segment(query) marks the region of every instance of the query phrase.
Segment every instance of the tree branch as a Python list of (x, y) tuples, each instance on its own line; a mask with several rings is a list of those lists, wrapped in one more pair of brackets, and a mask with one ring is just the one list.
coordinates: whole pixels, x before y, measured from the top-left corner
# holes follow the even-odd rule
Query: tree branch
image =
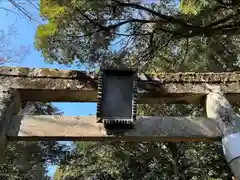
[[(240, 30), (236, 25), (240, 23), (223, 24), (233, 19), (235, 15), (235, 13), (233, 13), (227, 16), (215, 21), (212, 23), (205, 26), (195, 26), (188, 23), (185, 20), (171, 16), (164, 15), (149, 8), (139, 5), (141, 4), (132, 3), (128, 3), (122, 2), (118, 0), (111, 0), (114, 2), (118, 5), (124, 7), (128, 7), (148, 12), (156, 16), (161, 18), (156, 20), (154, 19), (137, 19), (133, 18), (124, 20), (115, 24), (108, 25), (104, 25), (99, 23), (95, 20), (91, 18), (79, 8), (77, 10), (81, 15), (91, 23), (99, 28), (100, 31), (108, 31), (116, 28), (126, 24), (137, 23), (135, 22), (144, 24), (151, 23), (159, 24), (159, 27), (156, 28), (155, 31), (160, 31), (171, 34), (173, 35), (175, 39), (184, 38), (192, 38), (197, 36), (201, 36), (210, 37), (214, 34), (226, 34), (237, 33), (238, 30)], [(163, 27), (162, 24), (165, 24), (174, 25), (174, 26), (170, 28), (166, 27)], [(175, 25), (181, 25), (177, 27)], [(133, 35), (137, 35), (135, 34), (130, 34)]]
[(137, 22), (145, 24), (143, 23), (150, 23), (159, 22), (159, 20), (150, 20), (140, 19), (136, 19), (134, 18), (130, 19), (114, 24), (108, 26), (104, 26), (92, 19), (87, 15), (84, 13), (83, 13), (81, 9), (77, 8), (77, 11), (85, 18), (91, 23), (97, 26), (102, 30), (108, 30), (116, 28), (121, 26), (125, 24)]
[(183, 20), (178, 18), (171, 17), (173, 16), (168, 16), (158, 12), (146, 7), (139, 5), (141, 4), (131, 3), (127, 3), (121, 2), (118, 0), (111, 0), (113, 1), (119, 5), (121, 6), (135, 8), (133, 9), (143, 10), (147, 12), (151, 13), (151, 14), (161, 18), (163, 20), (167, 21), (171, 21), (172, 23), (181, 24), (185, 26), (192, 26), (188, 24)]
[(177, 147), (176, 143), (170, 143), (172, 142), (168, 143), (166, 144), (168, 145), (166, 145), (170, 151), (172, 155), (172, 159), (173, 159), (172, 161), (174, 170), (176, 175), (179, 175), (180, 179), (183, 180), (187, 180), (187, 178), (186, 178), (184, 173), (181, 168), (178, 162)]
[(222, 5), (223, 6), (229, 6), (230, 4), (229, 3), (225, 3), (221, 0), (213, 0), (216, 2)]
[(26, 9), (23, 8), (13, 0), (7, 0), (15, 7), (27, 17), (31, 20), (35, 20), (24, 10)]
[(221, 19), (217, 20), (210, 24), (204, 27), (207, 27), (205, 28), (213, 27), (220, 24), (224, 23), (230, 20), (232, 19), (230, 18), (232, 18), (236, 15), (234, 14), (233, 13)]

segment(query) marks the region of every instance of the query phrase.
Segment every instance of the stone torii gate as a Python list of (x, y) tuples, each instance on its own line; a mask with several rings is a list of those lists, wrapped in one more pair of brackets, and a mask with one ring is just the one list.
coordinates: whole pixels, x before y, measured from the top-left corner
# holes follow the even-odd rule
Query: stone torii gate
[[(4, 151), (7, 141), (16, 140), (44, 140), (48, 139), (63, 140), (99, 141), (106, 140), (144, 141), (185, 142), (195, 141), (202, 142), (208, 142), (219, 141), (223, 138), (224, 151), (226, 158), (232, 169), (237, 179), (240, 179), (240, 143), (238, 130), (240, 126), (240, 120), (237, 116), (233, 115), (235, 123), (234, 130), (228, 131), (231, 133), (222, 135), (219, 128), (216, 120), (205, 117), (136, 117), (133, 128), (123, 129), (120, 134), (118, 129), (112, 130), (110, 135), (103, 123), (98, 123), (95, 116), (68, 117), (64, 116), (48, 115), (17, 115), (22, 101), (61, 102), (97, 102), (98, 92), (98, 79), (96, 74), (78, 71), (50, 69), (43, 68), (39, 69), (34, 69), (18, 67), (0, 67), (0, 141), (0, 155), (2, 160), (4, 156)], [(235, 106), (239, 106), (240, 98), (240, 72), (214, 73), (196, 73), (192, 72), (180, 73), (162, 73), (151, 75), (137, 74), (137, 96), (136, 103), (145, 104), (162, 103), (175, 104), (179, 103), (184, 104), (200, 104), (204, 105), (205, 100), (208, 95), (209, 91), (206, 87), (207, 84), (218, 84), (224, 92), (228, 101)]]

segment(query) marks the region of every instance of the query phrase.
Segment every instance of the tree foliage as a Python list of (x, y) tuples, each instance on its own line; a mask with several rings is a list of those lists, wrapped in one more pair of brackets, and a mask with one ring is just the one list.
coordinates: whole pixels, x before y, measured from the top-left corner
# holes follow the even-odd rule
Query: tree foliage
[(180, 0), (179, 5), (179, 9), (180, 9), (182, 13), (187, 14), (191, 14), (195, 15), (199, 13), (203, 8), (209, 5), (210, 5), (211, 2), (215, 2), (214, 1), (206, 0)]
[[(62, 0), (40, 0), (40, 13), (48, 22), (39, 26), (36, 33), (35, 46), (42, 54), (48, 62), (55, 62), (68, 65), (75, 63), (79, 64), (87, 63), (92, 67), (97, 64), (106, 63), (114, 65), (137, 66), (144, 72), (209, 71), (231, 71), (239, 69), (239, 45), (238, 41), (239, 31), (239, 3), (235, 1), (214, 0), (210, 1), (181, 1), (180, 9), (176, 8), (175, 0), (165, 0), (158, 3), (145, 4), (138, 2), (114, 0), (110, 1)], [(18, 143), (7, 148), (12, 149), (7, 157), (11, 160), (1, 167), (3, 176), (11, 172), (11, 179), (28, 177), (36, 172), (36, 177), (44, 178), (44, 163), (49, 162), (61, 163), (55, 175), (55, 179), (117, 179), (178, 179), (182, 180), (189, 179), (228, 179), (231, 175), (228, 167), (223, 158), (221, 147), (216, 144), (196, 143), (152, 143), (148, 142), (134, 143), (118, 142), (113, 143), (75, 142), (76, 148), (72, 153), (68, 151), (67, 160), (64, 148), (55, 142), (40, 142), (42, 143), (19, 144), (27, 149), (36, 151), (25, 151), (25, 158), (34, 164), (23, 165), (31, 167), (27, 174), (21, 167), (15, 168), (15, 164), (22, 164), (13, 160), (24, 152), (16, 153)], [(201, 115), (203, 110), (199, 107), (178, 105), (138, 105), (139, 115), (171, 115), (175, 116), (196, 115)], [(37, 163), (38, 170), (33, 169)]]
[[(58, 142), (54, 141), (41, 141), (35, 142), (27, 141), (10, 141), (7, 145), (5, 161), (0, 167), (0, 179), (16, 180), (20, 179), (33, 180), (37, 179), (42, 180), (51, 180), (46, 174), (47, 170), (46, 171), (47, 166), (52, 164), (57, 164), (64, 161), (68, 155), (69, 147), (63, 144), (59, 144)], [(55, 107), (49, 103), (29, 102), (24, 102), (19, 114), (37, 115), (44, 114), (49, 115), (58, 114), (62, 113)]]
[[(238, 66), (228, 63), (227, 60), (234, 53), (237, 57), (238, 39), (237, 37), (239, 32), (237, 24), (239, 20), (238, 4), (230, 3), (224, 3), (224, 1), (213, 1), (199, 10), (197, 14), (185, 14), (177, 8), (174, 0), (164, 0), (159, 3), (143, 4), (139, 2), (132, 3), (127, 1), (120, 1), (116, 0), (108, 1), (88, 1), (82, 0), (78, 1), (72, 0), (67, 2), (63, 1), (49, 0), (40, 0), (40, 10), (44, 17), (48, 19), (48, 23), (39, 26), (36, 34), (35, 47), (42, 52), (42, 54), (48, 62), (56, 62), (66, 64), (79, 63), (77, 64), (87, 63), (90, 65), (95, 65), (101, 63), (118, 64), (124, 64), (127, 66), (140, 67), (144, 66), (146, 68), (149, 64), (153, 64), (159, 62), (159, 58), (164, 60), (171, 64), (175, 64), (174, 59), (178, 65), (183, 64), (186, 66), (190, 63), (181, 63), (182, 60), (191, 61), (193, 68), (195, 62), (199, 62), (203, 63), (202, 68), (197, 70), (206, 70), (206, 66), (211, 66), (212, 62), (217, 63), (217, 68), (212, 70), (238, 70)], [(232, 46), (233, 50), (228, 52), (225, 48), (227, 46)], [(190, 5), (195, 1), (188, 1)]]
[[(210, 1), (205, 0), (195, 1), (182, 0), (178, 9), (175, 0), (167, 0), (145, 4), (139, 1), (118, 0), (106, 1), (71, 0), (66, 2), (62, 0), (40, 0), (40, 10), (48, 22), (39, 26), (36, 32), (35, 46), (42, 54), (48, 62), (55, 62), (66, 65), (75, 63), (79, 65), (86, 63), (91, 67), (102, 64), (137, 67), (143, 72), (208, 71), (220, 72), (225, 71), (239, 71), (239, 3), (235, 1), (216, 0)], [(68, 160), (67, 164), (60, 166), (55, 174), (54, 180), (66, 179), (130, 179), (178, 179), (182, 180), (189, 179), (229, 179), (231, 174), (222, 154), (221, 146), (216, 144), (198, 143), (161, 143), (139, 142), (96, 143), (76, 142), (76, 149)], [(139, 115), (166, 115), (181, 116), (192, 115), (196, 116), (202, 115), (203, 111), (200, 107), (196, 107), (192, 105), (138, 105)]]
[[(101, 179), (104, 175), (111, 177), (110, 179), (122, 180), (127, 179), (133, 180), (138, 179), (157, 179), (161, 180), (180, 179), (199, 179), (205, 180), (210, 178), (229, 179), (230, 175), (229, 169), (222, 155), (219, 155), (221, 151), (221, 148), (213, 144), (195, 143), (151, 143), (147, 142), (135, 143), (132, 142), (128, 143), (124, 142), (110, 143), (88, 143), (78, 142), (76, 150), (78, 154), (77, 158), (72, 159), (67, 166), (59, 167), (54, 176), (54, 180), (77, 179), (89, 179), (95, 177), (99, 177), (96, 179)], [(211, 154), (207, 154), (206, 152), (210, 152), (211, 149)]]

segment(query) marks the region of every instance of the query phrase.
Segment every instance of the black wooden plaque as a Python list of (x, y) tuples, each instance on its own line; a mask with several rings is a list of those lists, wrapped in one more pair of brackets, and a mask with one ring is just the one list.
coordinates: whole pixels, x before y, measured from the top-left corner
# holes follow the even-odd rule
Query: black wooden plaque
[(97, 114), (98, 122), (102, 122), (105, 124), (134, 124), (136, 117), (136, 108), (137, 86), (137, 71), (132, 69), (101, 69), (99, 73), (98, 86), (98, 95), (97, 110)]

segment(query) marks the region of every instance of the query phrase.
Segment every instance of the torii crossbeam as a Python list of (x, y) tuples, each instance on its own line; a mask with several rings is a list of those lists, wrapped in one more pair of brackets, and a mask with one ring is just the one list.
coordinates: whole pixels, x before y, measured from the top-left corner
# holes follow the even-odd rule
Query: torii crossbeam
[[(34, 69), (14, 67), (0, 67), (0, 79), (1, 83), (0, 94), (0, 128), (1, 140), (0, 153), (3, 157), (6, 140), (38, 140), (45, 139), (72, 140), (120, 140), (118, 139), (141, 141), (145, 140), (172, 141), (212, 141), (221, 140), (222, 136), (215, 120), (207, 117), (201, 117), (197, 118), (191, 117), (136, 117), (133, 129), (126, 129), (121, 131), (117, 130), (109, 135), (106, 128), (100, 123), (96, 123), (96, 117), (75, 117), (53, 116), (38, 116), (18, 115), (17, 113), (22, 101), (63, 102), (97, 102), (98, 86), (97, 75), (93, 73), (87, 73), (79, 71), (71, 71), (51, 69)], [(240, 98), (240, 72), (216, 73), (197, 73), (191, 72), (183, 73), (179, 73), (164, 73), (148, 75), (144, 74), (137, 74), (137, 98), (136, 103), (170, 103), (193, 104), (200, 104), (204, 105), (205, 99), (209, 92), (206, 87), (206, 84), (218, 84), (225, 93), (227, 99), (232, 105), (239, 106)], [(240, 179), (238, 172), (239, 162), (240, 150), (234, 152), (231, 156), (227, 158), (237, 179)], [(234, 144), (239, 135), (236, 131), (232, 131), (234, 135), (230, 135), (224, 139), (223, 143), (230, 144), (231, 146), (225, 145), (226, 152), (231, 152), (231, 148)], [(239, 126), (239, 117), (235, 117), (237, 130)]]

